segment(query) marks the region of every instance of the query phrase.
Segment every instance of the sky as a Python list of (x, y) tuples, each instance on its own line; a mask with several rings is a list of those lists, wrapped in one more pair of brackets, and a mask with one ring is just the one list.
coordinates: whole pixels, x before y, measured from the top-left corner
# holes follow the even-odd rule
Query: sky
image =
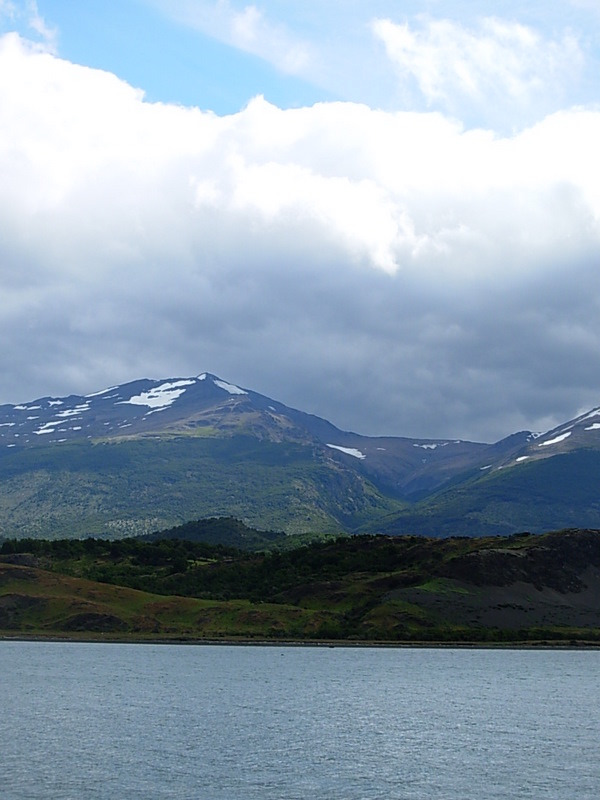
[(87, 394), (127, 380), (192, 376), (206, 371), (362, 434), (495, 441), (518, 430), (545, 431), (600, 404), (600, 0), (443, 0), (256, 0), (0, 0), (0, 403), (22, 403), (48, 395)]

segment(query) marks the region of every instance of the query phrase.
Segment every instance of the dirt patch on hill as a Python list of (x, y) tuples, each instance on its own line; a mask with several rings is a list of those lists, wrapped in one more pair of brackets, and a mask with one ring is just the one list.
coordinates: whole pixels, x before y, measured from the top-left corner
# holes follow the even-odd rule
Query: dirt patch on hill
[(23, 624), (24, 618), (27, 614), (33, 611), (39, 612), (46, 606), (46, 602), (43, 598), (33, 597), (14, 593), (5, 595), (0, 597), (0, 629), (13, 630), (21, 628)]
[(528, 546), (521, 549), (502, 547), (484, 547), (448, 560), (438, 574), (479, 586), (510, 586), (521, 581), (532, 585), (540, 590), (550, 588), (562, 593), (576, 593), (586, 589), (583, 573), (589, 566), (600, 568), (600, 533), (596, 531), (566, 531), (529, 540)]
[(14, 581), (27, 581), (34, 582), (37, 578), (37, 572), (33, 569), (23, 566), (18, 566), (6, 563), (0, 563), (0, 586), (5, 585)]
[(82, 612), (72, 616), (56, 627), (64, 632), (73, 631), (114, 632), (128, 631), (129, 627), (126, 622), (119, 617), (108, 613), (88, 612)]
[(580, 588), (576, 591), (561, 591), (552, 587), (542, 587), (520, 580), (505, 586), (476, 585), (465, 581), (448, 581), (446, 592), (437, 592), (416, 588), (406, 590), (402, 593), (403, 598), (432, 612), (440, 619), (454, 624), (505, 629), (564, 626), (569, 627), (600, 628), (600, 567), (590, 566), (577, 576)]

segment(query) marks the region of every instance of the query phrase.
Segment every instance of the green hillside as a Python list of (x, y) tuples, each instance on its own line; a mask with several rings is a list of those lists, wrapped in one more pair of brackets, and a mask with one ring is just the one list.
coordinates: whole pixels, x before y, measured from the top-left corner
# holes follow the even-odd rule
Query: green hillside
[(67, 536), (100, 536), (117, 538), (151, 532), (203, 517), (234, 516), (252, 526), (294, 534), (311, 532), (338, 533), (403, 507), (400, 503), (383, 496), (369, 482), (342, 463), (324, 457), (312, 447), (291, 442), (273, 442), (248, 436), (215, 437), (185, 436), (136, 438), (94, 443), (74, 442), (53, 446), (6, 450), (0, 456), (0, 536), (57, 538)]
[(246, 600), (226, 602), (196, 599), (187, 597), (169, 597), (70, 577), (38, 569), (0, 563), (0, 635), (7, 636), (21, 635), (74, 637), (95, 640), (106, 638), (140, 640), (159, 638), (181, 640), (192, 638), (249, 638), (282, 636), (292, 630), (301, 638), (315, 635), (331, 615), (291, 606), (262, 604), (258, 607)]
[(525, 530), (538, 533), (560, 528), (577, 527), (600, 528), (600, 450), (577, 450), (550, 458), (521, 464), (482, 475), (481, 470), (463, 477), (452, 486), (417, 504), (383, 520), (375, 520), (362, 529), (393, 535), (414, 534), (429, 536), (475, 536), (506, 535)]
[(355, 536), (279, 552), (248, 553), (221, 546), (175, 539), (152, 542), (136, 540), (25, 540), (4, 542), (0, 558), (0, 629), (4, 634), (112, 636), (130, 638), (225, 638), (413, 642), (600, 641), (600, 532), (589, 530), (483, 539), (428, 539), (421, 537)]

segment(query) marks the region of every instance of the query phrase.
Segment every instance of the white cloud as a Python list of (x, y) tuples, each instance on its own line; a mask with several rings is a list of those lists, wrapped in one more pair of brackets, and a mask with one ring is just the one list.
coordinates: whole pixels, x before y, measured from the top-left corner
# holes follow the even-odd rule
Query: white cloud
[(582, 68), (584, 57), (576, 37), (567, 31), (559, 40), (546, 39), (538, 31), (519, 23), (486, 16), (474, 29), (448, 19), (423, 19), (419, 27), (412, 27), (409, 23), (399, 24), (387, 19), (377, 19), (372, 24), (374, 33), (383, 43), (405, 86), (411, 78), (430, 105), (439, 105), (454, 112), (465, 102), (491, 108), (499, 102), (503, 110), (511, 103), (525, 109), (533, 102), (545, 101), (549, 93), (554, 99), (561, 90)]
[(37, 34), (47, 50), (53, 53), (57, 53), (57, 45), (58, 31), (54, 26), (48, 25), (43, 17), (39, 12), (36, 0), (28, 0), (26, 6), (27, 20), (29, 28)]
[(599, 403), (600, 385), (592, 365), (600, 356), (600, 211), (600, 112), (578, 109), (556, 113), (516, 136), (500, 137), (485, 131), (466, 131), (440, 114), (389, 113), (346, 102), (282, 111), (258, 97), (238, 114), (222, 117), (188, 108), (146, 102), (142, 94), (108, 73), (76, 66), (30, 47), (15, 34), (0, 38), (0, 331), (4, 402), (26, 401), (43, 394), (83, 393), (139, 376), (182, 377), (207, 370), (365, 433), (491, 438), (521, 427), (550, 428), (536, 422)]
[(32, 31), (36, 42), (32, 46), (39, 50), (56, 54), (57, 50), (58, 30), (53, 26), (48, 24), (40, 13), (36, 0), (27, 0), (17, 3), (10, 0), (0, 0), (0, 24), (4, 20), (13, 26), (25, 25), (31, 35)]
[[(313, 85), (315, 100), (326, 95), (384, 109), (425, 110), (436, 108), (456, 116), (469, 126), (487, 126), (503, 132), (518, 131), (566, 105), (596, 101), (598, 94), (598, 19), (582, 6), (565, 14), (565, 0), (551, 0), (521, 4), (501, 3), (492, 17), (484, 4), (456, 0), (442, 4), (445, 19), (419, 13), (425, 8), (433, 14), (442, 12), (441, 3), (407, 0), (399, 6), (394, 0), (373, 0), (368, 5), (334, 0), (318, 4), (297, 0), (263, 0), (254, 4), (230, 0), (142, 0), (160, 10), (168, 18), (265, 61), (281, 73), (269, 86), (268, 71), (259, 69), (255, 91), (289, 105), (282, 87), (288, 74), (303, 81), (303, 97), (309, 97)], [(291, 80), (287, 83), (292, 104), (299, 84)], [(246, 60), (245, 78), (258, 65)]]
[(250, 3), (239, 10), (228, 0), (198, 0), (192, 3), (185, 0), (172, 1), (154, 0), (154, 4), (161, 8), (165, 13), (185, 24), (236, 48), (261, 58), (285, 73), (296, 75), (302, 73), (311, 59), (311, 48), (308, 43), (297, 37), (283, 24), (272, 22), (261, 9)]

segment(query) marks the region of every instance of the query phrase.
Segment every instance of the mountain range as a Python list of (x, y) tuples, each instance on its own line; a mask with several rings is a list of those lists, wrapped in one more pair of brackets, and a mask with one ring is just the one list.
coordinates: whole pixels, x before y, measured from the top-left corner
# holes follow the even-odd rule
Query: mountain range
[(564, 527), (600, 528), (600, 407), (545, 433), (517, 432), (493, 444), (457, 440), (371, 437), (341, 430), (327, 421), (205, 372), (195, 377), (135, 381), (83, 396), (45, 397), (25, 404), (0, 406), (0, 537), (126, 536), (150, 532), (204, 517), (234, 516), (253, 526), (293, 534), (375, 532), (434, 536), (508, 534), (521, 531), (541, 532)]

